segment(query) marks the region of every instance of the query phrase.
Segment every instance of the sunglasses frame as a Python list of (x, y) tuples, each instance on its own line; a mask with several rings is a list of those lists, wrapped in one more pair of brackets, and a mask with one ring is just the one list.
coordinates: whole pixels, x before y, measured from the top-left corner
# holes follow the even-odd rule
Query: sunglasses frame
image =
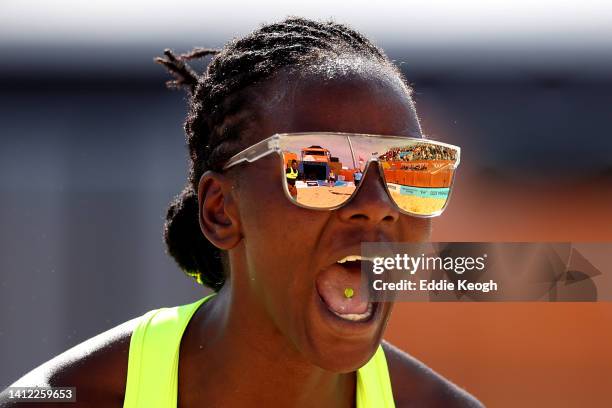
[[(226, 170), (239, 164), (245, 162), (251, 163), (273, 153), (278, 153), (280, 159), (283, 188), (286, 197), (294, 204), (300, 207), (313, 210), (324, 211), (332, 211), (347, 205), (357, 194), (363, 183), (360, 183), (345, 202), (329, 208), (321, 208), (308, 206), (300, 203), (290, 196), (287, 181), (285, 175), (285, 165), (280, 140), (282, 137), (303, 136), (311, 135), (314, 136), (345, 136), (350, 146), (350, 137), (373, 137), (381, 139), (388, 139), (430, 143), (434, 145), (447, 147), (456, 150), (456, 161), (451, 169), (456, 170), (460, 162), (460, 158), (461, 148), (458, 146), (436, 141), (422, 137), (414, 137), (381, 135), (335, 132), (299, 132), (295, 133), (283, 133), (275, 134), (254, 144), (231, 157), (221, 169)], [(449, 186), (449, 194), (443, 207), (439, 210), (431, 214), (420, 214), (407, 211), (397, 205), (388, 188), (383, 169), (378, 165), (378, 172), (382, 180), (389, 199), (395, 208), (404, 214), (420, 218), (430, 218), (438, 216), (445, 210), (450, 200), (452, 193), (455, 175), (454, 170)], [(365, 178), (372, 162), (379, 162), (378, 157), (372, 156), (365, 162), (362, 180)]]

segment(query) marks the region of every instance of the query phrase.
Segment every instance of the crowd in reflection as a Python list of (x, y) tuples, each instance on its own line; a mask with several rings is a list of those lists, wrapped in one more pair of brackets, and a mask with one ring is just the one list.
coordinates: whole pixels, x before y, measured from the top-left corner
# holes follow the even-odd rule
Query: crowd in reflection
[(379, 157), (380, 160), (393, 161), (403, 161), (426, 160), (456, 160), (456, 150), (443, 146), (425, 143), (418, 143), (407, 147), (396, 147), (391, 149)]

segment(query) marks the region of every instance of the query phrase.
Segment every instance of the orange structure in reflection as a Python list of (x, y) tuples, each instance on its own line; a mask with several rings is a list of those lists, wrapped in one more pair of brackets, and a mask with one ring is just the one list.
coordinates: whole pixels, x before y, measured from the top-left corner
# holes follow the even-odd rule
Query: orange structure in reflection
[(402, 185), (420, 187), (446, 187), (450, 186), (452, 179), (454, 170), (453, 169), (454, 161), (450, 160), (416, 160), (411, 162), (401, 161), (385, 161), (381, 163), (385, 176), (387, 182)]

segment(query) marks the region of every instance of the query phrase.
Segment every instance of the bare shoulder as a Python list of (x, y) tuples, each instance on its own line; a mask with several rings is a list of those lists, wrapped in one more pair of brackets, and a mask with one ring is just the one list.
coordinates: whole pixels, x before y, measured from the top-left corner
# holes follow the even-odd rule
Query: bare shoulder
[(463, 407), (468, 408), (480, 408), (485, 406), (473, 396), (440, 375), (413, 357), (387, 342), (383, 340), (382, 347), (385, 353), (390, 374), (394, 398), (397, 407), (434, 407), (457, 408)]
[[(70, 406), (83, 407), (121, 407), (123, 403), (127, 373), (129, 346), (132, 333), (141, 318), (137, 317), (85, 341), (62, 353), (34, 369), (16, 381), (12, 386), (33, 386), (76, 387), (77, 403)], [(0, 397), (0, 408), (22, 406), (17, 403), (9, 403), (4, 397)], [(53, 406), (64, 407), (64, 403), (45, 404), (46, 408)]]

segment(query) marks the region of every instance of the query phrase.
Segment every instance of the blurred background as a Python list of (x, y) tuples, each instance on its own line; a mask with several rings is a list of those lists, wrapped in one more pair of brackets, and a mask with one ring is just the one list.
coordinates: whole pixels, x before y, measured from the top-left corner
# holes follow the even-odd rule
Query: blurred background
[[(444, 216), (434, 222), (434, 241), (612, 241), (612, 4), (602, 1), (524, 1), (387, 2), (355, 1), (344, 4), (318, 0), (299, 5), (267, 0), (213, 3), (199, 1), (163, 2), (158, 0), (122, 2), (36, 1), (3, 0), (0, 11), (0, 389), (67, 348), (150, 309), (187, 303), (202, 296), (203, 289), (183, 275), (164, 251), (161, 230), (167, 205), (186, 181), (186, 151), (182, 125), (186, 112), (186, 95), (163, 88), (168, 75), (152, 61), (167, 47), (183, 53), (195, 46), (213, 47), (288, 15), (337, 20), (362, 31), (394, 58), (412, 85), (424, 129), (432, 138), (463, 146), (462, 161), (453, 198)], [(398, 304), (387, 333), (387, 338), (493, 407), (610, 407), (612, 379), (612, 306), (603, 303)]]

